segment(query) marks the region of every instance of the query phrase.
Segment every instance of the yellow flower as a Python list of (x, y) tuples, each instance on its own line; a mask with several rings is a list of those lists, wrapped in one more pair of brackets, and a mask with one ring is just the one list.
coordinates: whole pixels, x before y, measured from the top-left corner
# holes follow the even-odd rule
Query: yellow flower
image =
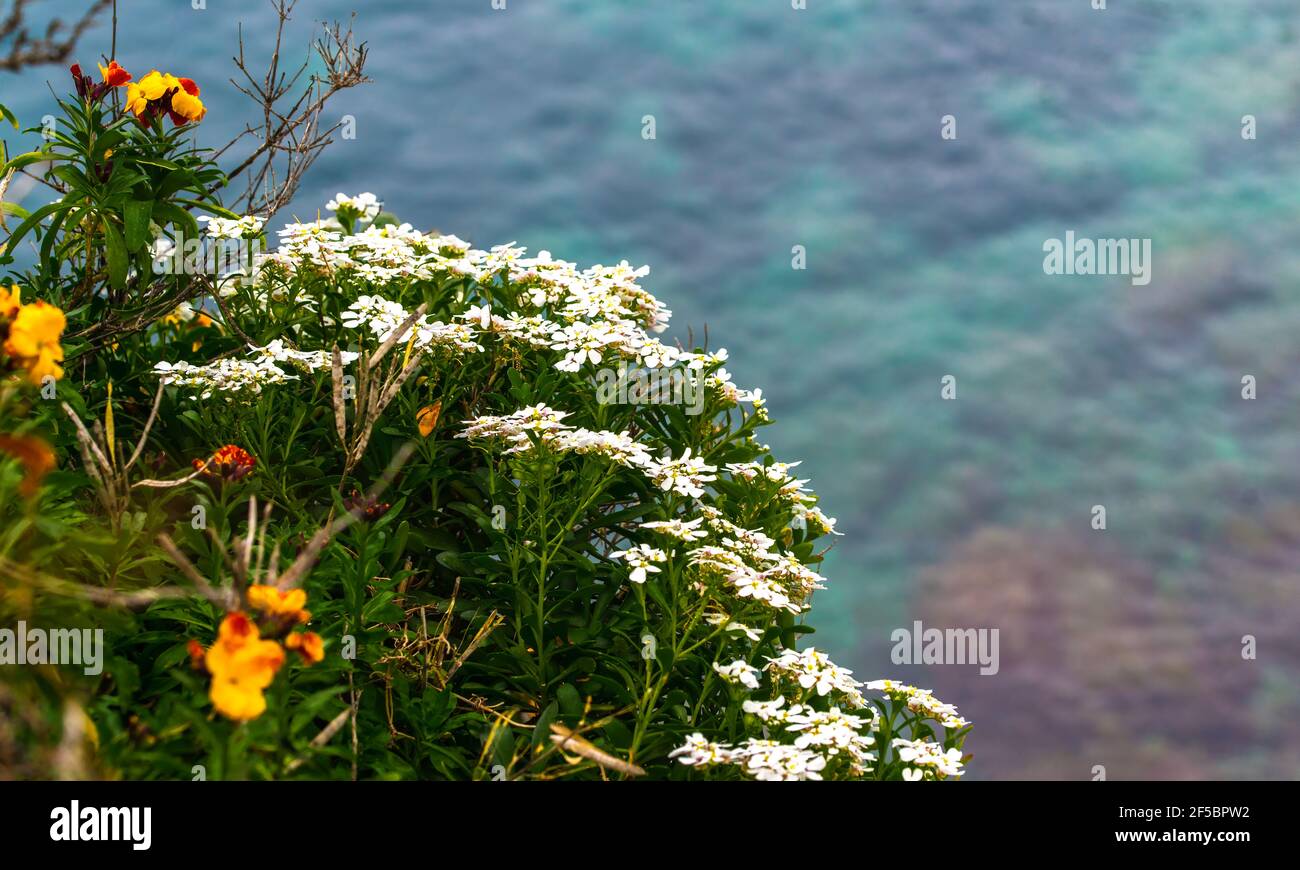
[(154, 69), (140, 80), (138, 86), (139, 93), (146, 101), (159, 100), (169, 88), (179, 87), (179, 83), (173, 76), (165, 75)]
[(201, 121), (206, 113), (206, 108), (198, 96), (188, 93), (183, 89), (175, 91), (171, 99), (171, 111), (187, 121), (196, 122)]
[(20, 289), (17, 285), (13, 285), (8, 288), (0, 286), (0, 317), (13, 318), (21, 308)]
[(133, 82), (127, 85), (126, 104), (126, 108), (138, 117), (142, 115), (147, 107), (148, 100), (144, 95), (142, 87), (138, 84)]
[(67, 322), (62, 310), (40, 300), (21, 307), (10, 326), (9, 335), (4, 347), (6, 353), (18, 359), (27, 370), (29, 380), (38, 386), (47, 374), (59, 380), (64, 372), (60, 364), (65, 356), (59, 341)]
[(245, 721), (255, 718), (265, 711), (266, 703), (262, 691), (270, 685), (284, 660), (284, 650), (274, 641), (260, 639), (256, 625), (241, 612), (227, 614), (220, 627), (217, 640), (205, 655), (205, 665), (213, 677), (209, 696), (216, 710), (226, 717), (239, 721)]
[(310, 613), (303, 609), (307, 600), (306, 592), (301, 589), (281, 590), (275, 587), (266, 585), (253, 585), (247, 589), (247, 598), (250, 606), (266, 614), (273, 616), (290, 616), (300, 622), (306, 622), (310, 617)]

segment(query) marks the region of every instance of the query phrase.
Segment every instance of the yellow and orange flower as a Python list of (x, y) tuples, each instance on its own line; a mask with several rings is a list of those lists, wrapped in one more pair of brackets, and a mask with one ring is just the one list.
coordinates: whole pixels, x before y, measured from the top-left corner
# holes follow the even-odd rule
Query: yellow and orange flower
[(132, 78), (131, 74), (119, 65), (116, 60), (111, 60), (107, 66), (99, 65), (99, 69), (101, 73), (102, 82), (110, 87), (119, 87), (128, 83)]
[(28, 381), (39, 386), (46, 376), (51, 376), (56, 380), (62, 377), (64, 369), (59, 365), (65, 357), (60, 342), (61, 335), (66, 326), (66, 317), (59, 308), (39, 300), (19, 307), (9, 326), (9, 334), (4, 346), (5, 352), (27, 370)]
[(286, 648), (297, 651), (308, 664), (314, 664), (323, 660), (324, 656), (323, 640), (316, 632), (296, 632), (288, 635), (284, 642)]
[(250, 607), (272, 617), (290, 617), (293, 621), (304, 623), (310, 619), (310, 612), (304, 609), (307, 599), (306, 592), (300, 588), (284, 590), (268, 585), (251, 585), (247, 591), (247, 599)]
[[(235, 721), (248, 721), (261, 715), (267, 707), (263, 692), (272, 683), (286, 656), (285, 648), (296, 651), (307, 664), (316, 664), (324, 659), (324, 641), (315, 632), (291, 632), (284, 636), (283, 647), (274, 640), (262, 637), (257, 623), (243, 612), (236, 611), (226, 615), (219, 627), (217, 640), (206, 651), (194, 640), (187, 644), (192, 666), (211, 674), (209, 697), (217, 712)], [(294, 620), (304, 621), (308, 615), (302, 608), (307, 596), (300, 589), (285, 593), (271, 586), (251, 586), (248, 595), (250, 605), (278, 615), (292, 614)], [(270, 630), (280, 633), (289, 629), (280, 621), (278, 632), (274, 623)]]
[(197, 470), (202, 470), (204, 475), (233, 482), (241, 479), (251, 473), (257, 464), (255, 458), (244, 449), (235, 445), (225, 445), (214, 452), (208, 460), (192, 459), (192, 466)]
[(70, 69), (78, 96), (97, 103), (113, 88), (120, 87), (130, 82), (132, 76), (113, 59), (107, 66), (99, 65), (102, 80), (98, 83), (93, 83), (91, 77), (83, 74), (80, 65), (75, 63), (71, 65)]
[(176, 126), (201, 121), (206, 114), (206, 108), (199, 98), (200, 88), (192, 79), (159, 72), (156, 68), (135, 83), (127, 84), (126, 108), (143, 122), (148, 123), (159, 113), (166, 112)]
[(27, 499), (35, 495), (44, 476), (55, 467), (55, 457), (50, 445), (40, 437), (29, 435), (16, 435), (0, 433), (0, 452), (6, 453), (17, 459), (24, 469), (24, 476), (19, 485), (19, 493)]
[(181, 88), (172, 95), (169, 114), (174, 124), (180, 126), (187, 122), (199, 122), (206, 116), (206, 108), (199, 98), (200, 88), (190, 79), (182, 77), (178, 81)]
[(217, 640), (206, 653), (205, 664), (212, 677), (209, 696), (216, 710), (230, 719), (246, 721), (260, 716), (267, 706), (262, 692), (271, 684), (285, 657), (284, 649), (274, 641), (261, 639), (256, 625), (242, 612), (227, 614), (220, 625)]
[(0, 317), (7, 318), (12, 318), (17, 314), (21, 307), (21, 291), (18, 285), (11, 285), (8, 289), (0, 285)]

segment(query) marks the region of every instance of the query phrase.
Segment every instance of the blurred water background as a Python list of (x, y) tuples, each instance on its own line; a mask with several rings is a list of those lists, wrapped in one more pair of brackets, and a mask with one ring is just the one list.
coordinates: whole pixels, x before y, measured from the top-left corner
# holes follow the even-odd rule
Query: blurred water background
[[(972, 719), (976, 776), (1090, 779), (1101, 764), (1109, 778), (1296, 777), (1300, 772), (1300, 345), (1300, 148), (1300, 45), (1294, 0), (1113, 0), (1100, 12), (1087, 0), (812, 0), (799, 12), (786, 0), (594, 2), (587, 0), (510, 0), (504, 12), (484, 0), (301, 0), (291, 30), (290, 56), (302, 58), (317, 21), (357, 14), (356, 31), (369, 42), (372, 84), (342, 97), (333, 111), (356, 116), (357, 139), (333, 145), (286, 214), (310, 219), (333, 192), (375, 191), (403, 220), (457, 234), (481, 247), (511, 241), (582, 263), (629, 261), (653, 266), (645, 285), (675, 309), (673, 337), (706, 325), (741, 386), (762, 386), (778, 424), (764, 433), (781, 458), (798, 459), (841, 529), (813, 615), (815, 643), (863, 678), (892, 675), (931, 687)], [(197, 132), (202, 144), (222, 145), (252, 115), (228, 80), (240, 21), (251, 58), (267, 56), (274, 18), (264, 0), (123, 0), (117, 58), (133, 72), (156, 66), (198, 79), (211, 114)], [(920, 619), (928, 626), (1000, 629), (1000, 673), (981, 677), (974, 666), (902, 667), (890, 662), (891, 631)], [(1153, 281), (1044, 275), (1042, 243), (1070, 230), (1082, 237), (1153, 239)], [(0, 99), (33, 125), (66, 83), (62, 69), (0, 75)], [(82, 40), (82, 64), (109, 49), (106, 26)], [(958, 139), (940, 139), (940, 116), (956, 116)], [(940, 379), (957, 377), (958, 400), (940, 400)], [(1095, 504), (1108, 508), (1107, 530), (1090, 528)], [(806, 246), (807, 270), (791, 269), (792, 246)], [(1242, 400), (1242, 376), (1257, 378), (1258, 399)], [(1257, 117), (1258, 139), (1241, 138), (1244, 114)], [(657, 139), (641, 139), (644, 115), (656, 116)], [(1240, 655), (1245, 634), (1258, 640), (1257, 660)]]

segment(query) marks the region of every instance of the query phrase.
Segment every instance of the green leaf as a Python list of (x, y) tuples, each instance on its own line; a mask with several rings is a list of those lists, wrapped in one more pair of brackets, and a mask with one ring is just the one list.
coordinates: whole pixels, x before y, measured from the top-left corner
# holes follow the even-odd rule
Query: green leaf
[(128, 251), (135, 251), (142, 247), (148, 239), (149, 225), (154, 205), (152, 201), (142, 200), (128, 200), (124, 208), (125, 242)]
[(129, 263), (129, 259), (125, 241), (121, 233), (112, 222), (106, 218), (101, 221), (105, 233), (110, 285), (118, 289), (125, 286)]
[(43, 151), (33, 151), (18, 155), (5, 164), (3, 170), (4, 174), (11, 170), (16, 170), (32, 164), (44, 161), (51, 159), (51, 155), (47, 152)]
[(14, 232), (10, 238), (6, 251), (9, 252), (14, 250), (21, 239), (47, 217), (57, 211), (68, 208), (67, 204), (60, 200), (46, 205), (31, 213)]

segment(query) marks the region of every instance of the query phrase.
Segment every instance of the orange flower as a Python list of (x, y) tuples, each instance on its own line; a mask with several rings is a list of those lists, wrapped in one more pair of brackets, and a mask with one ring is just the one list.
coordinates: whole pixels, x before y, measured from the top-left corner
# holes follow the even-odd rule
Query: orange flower
[(187, 651), (190, 659), (191, 667), (195, 670), (205, 670), (205, 664), (204, 666), (205, 651), (200, 643), (196, 639), (190, 638), (187, 644)]
[(24, 476), (19, 486), (19, 493), (27, 499), (35, 495), (44, 476), (55, 467), (55, 457), (48, 443), (39, 437), (27, 435), (18, 436), (7, 434), (0, 434), (0, 452), (8, 453), (19, 461), (24, 468)]
[(103, 83), (111, 87), (119, 87), (128, 83), (132, 78), (131, 74), (121, 67), (116, 60), (111, 60), (106, 68), (104, 65), (99, 65)]
[(256, 459), (242, 448), (235, 445), (225, 445), (214, 452), (208, 460), (193, 459), (192, 466), (198, 470), (202, 470), (204, 475), (229, 481), (237, 481), (251, 473), (256, 465)]
[(260, 639), (256, 625), (243, 613), (236, 612), (227, 615), (220, 625), (217, 640), (207, 652), (204, 662), (213, 676), (209, 697), (217, 711), (231, 719), (245, 721), (255, 718), (265, 711), (266, 705), (263, 690), (269, 686), (284, 661), (284, 650), (274, 641)]
[(310, 612), (304, 609), (307, 599), (306, 592), (301, 589), (281, 590), (276, 587), (267, 585), (251, 585), (246, 592), (249, 606), (270, 616), (279, 617), (290, 617), (294, 620), (305, 623), (310, 617)]
[(284, 640), (286, 648), (297, 651), (308, 664), (314, 664), (323, 660), (324, 656), (323, 642), (320, 636), (313, 632), (290, 633)]
[(422, 408), (417, 412), (417, 419), (418, 429), (422, 437), (428, 437), (432, 432), (436, 426), (440, 415), (441, 407), (441, 401), (437, 401), (433, 404)]
[(62, 377), (63, 370), (60, 364), (65, 356), (60, 343), (60, 337), (66, 325), (66, 318), (59, 308), (39, 300), (20, 307), (10, 326), (8, 339), (4, 346), (5, 352), (19, 361), (20, 365), (27, 369), (29, 381), (38, 386), (48, 374), (57, 380)]

